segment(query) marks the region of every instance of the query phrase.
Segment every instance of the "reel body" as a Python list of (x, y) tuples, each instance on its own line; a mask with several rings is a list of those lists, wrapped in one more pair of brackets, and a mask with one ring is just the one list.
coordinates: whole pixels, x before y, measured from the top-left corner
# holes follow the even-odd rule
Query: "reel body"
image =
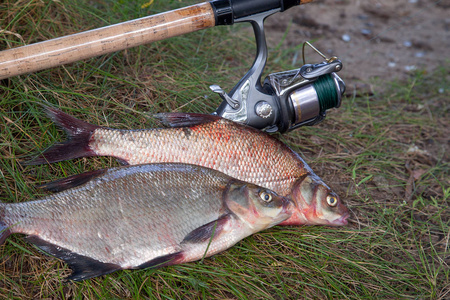
[[(225, 118), (251, 126), (269, 132), (286, 132), (305, 125), (311, 126), (325, 119), (327, 109), (340, 107), (342, 95), (345, 91), (345, 83), (336, 73), (342, 69), (342, 62), (336, 57), (327, 58), (307, 41), (303, 46), (303, 57), (304, 65), (298, 69), (270, 74), (265, 79), (262, 85), (261, 76), (266, 63), (268, 54), (264, 31), (264, 19), (281, 9), (274, 9), (265, 12), (235, 19), (234, 22), (250, 22), (254, 30), (257, 47), (257, 55), (251, 68), (232, 90), (227, 94), (217, 85), (209, 86), (212, 90), (220, 95), (223, 101), (215, 113)], [(316, 64), (305, 64), (304, 51), (307, 44), (324, 58), (324, 61)]]
[[(345, 82), (331, 69), (342, 68), (342, 63), (338, 60), (330, 64), (334, 66), (330, 69), (328, 64), (314, 65), (321, 71), (313, 76), (301, 76), (303, 69), (310, 69), (312, 65), (305, 65), (299, 69), (283, 72), (275, 73), (268, 75), (264, 81), (264, 85), (268, 91), (273, 91), (273, 95), (278, 101), (278, 112), (279, 118), (275, 120), (273, 125), (266, 128), (266, 131), (271, 132), (278, 131), (283, 132), (295, 129), (301, 126), (311, 126), (320, 122), (325, 118), (327, 109), (340, 107), (342, 95), (345, 91)], [(265, 117), (262, 113), (257, 113), (258, 116)]]

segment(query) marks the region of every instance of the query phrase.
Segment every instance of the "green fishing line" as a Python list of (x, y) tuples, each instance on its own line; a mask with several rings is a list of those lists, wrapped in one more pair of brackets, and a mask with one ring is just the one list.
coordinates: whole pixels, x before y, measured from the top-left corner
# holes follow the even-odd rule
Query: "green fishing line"
[(331, 75), (327, 74), (319, 77), (313, 84), (318, 96), (320, 105), (321, 111), (325, 111), (330, 108), (336, 107), (338, 103), (338, 96), (335, 83)]

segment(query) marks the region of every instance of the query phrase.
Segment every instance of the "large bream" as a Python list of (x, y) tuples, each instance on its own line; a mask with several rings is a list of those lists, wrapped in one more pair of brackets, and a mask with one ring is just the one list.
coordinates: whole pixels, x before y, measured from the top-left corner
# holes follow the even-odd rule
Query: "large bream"
[(265, 133), (250, 127), (221, 118), (217, 116), (197, 114), (176, 113), (158, 114), (158, 118), (173, 128), (161, 128), (137, 130), (121, 130), (96, 126), (77, 119), (54, 108), (46, 108), (51, 118), (68, 132), (69, 140), (64, 143), (58, 143), (27, 164), (38, 164), (88, 156), (113, 156), (131, 165), (147, 163), (172, 162), (193, 164), (215, 169), (237, 179), (271, 189), (280, 195), (290, 197), (294, 203), (291, 217), (280, 225), (328, 225), (339, 226), (347, 224), (348, 210), (336, 194), (317, 176), (300, 156), (280, 141)]
[(275, 225), (287, 219), (292, 212), (291, 201), (266, 189), (234, 179), (217, 171), (203, 167), (181, 164), (152, 164), (148, 165), (129, 166), (91, 172), (66, 178), (50, 184), (48, 188), (61, 191), (40, 200), (21, 203), (0, 203), (0, 244), (12, 233), (22, 233), (28, 235), (28, 240), (46, 252), (63, 260), (73, 269), (72, 280), (81, 280), (124, 269), (159, 267), (197, 260), (225, 250), (247, 236)]

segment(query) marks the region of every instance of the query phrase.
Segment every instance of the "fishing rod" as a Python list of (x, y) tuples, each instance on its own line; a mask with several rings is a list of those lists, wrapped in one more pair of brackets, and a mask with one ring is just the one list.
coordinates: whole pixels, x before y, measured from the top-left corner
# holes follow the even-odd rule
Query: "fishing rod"
[(215, 113), (225, 118), (271, 132), (285, 132), (306, 125), (313, 125), (325, 119), (327, 109), (340, 106), (341, 97), (345, 90), (345, 82), (335, 73), (342, 69), (342, 62), (336, 57), (327, 58), (316, 49), (312, 48), (323, 57), (325, 61), (315, 64), (304, 64), (300, 69), (270, 74), (261, 82), (261, 77), (266, 64), (268, 53), (264, 29), (264, 20), (271, 15), (314, 0), (214, 0), (117, 24), (15, 48), (0, 51), (0, 79), (7, 78), (62, 65), (129, 48), (220, 25), (231, 25), (235, 23), (250, 22), (253, 28), (257, 47), (256, 57), (251, 68), (228, 94), (218, 85), (210, 85), (211, 90), (219, 95), (224, 100)]

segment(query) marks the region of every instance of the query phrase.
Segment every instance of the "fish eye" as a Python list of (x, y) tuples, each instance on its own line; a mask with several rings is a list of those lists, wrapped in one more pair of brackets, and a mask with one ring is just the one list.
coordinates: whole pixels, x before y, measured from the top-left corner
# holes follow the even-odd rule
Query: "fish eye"
[(271, 202), (272, 200), (272, 195), (266, 191), (263, 191), (259, 193), (260, 198), (265, 202)]
[(337, 205), (338, 201), (336, 197), (328, 195), (327, 198), (327, 202), (329, 206), (333, 207)]

